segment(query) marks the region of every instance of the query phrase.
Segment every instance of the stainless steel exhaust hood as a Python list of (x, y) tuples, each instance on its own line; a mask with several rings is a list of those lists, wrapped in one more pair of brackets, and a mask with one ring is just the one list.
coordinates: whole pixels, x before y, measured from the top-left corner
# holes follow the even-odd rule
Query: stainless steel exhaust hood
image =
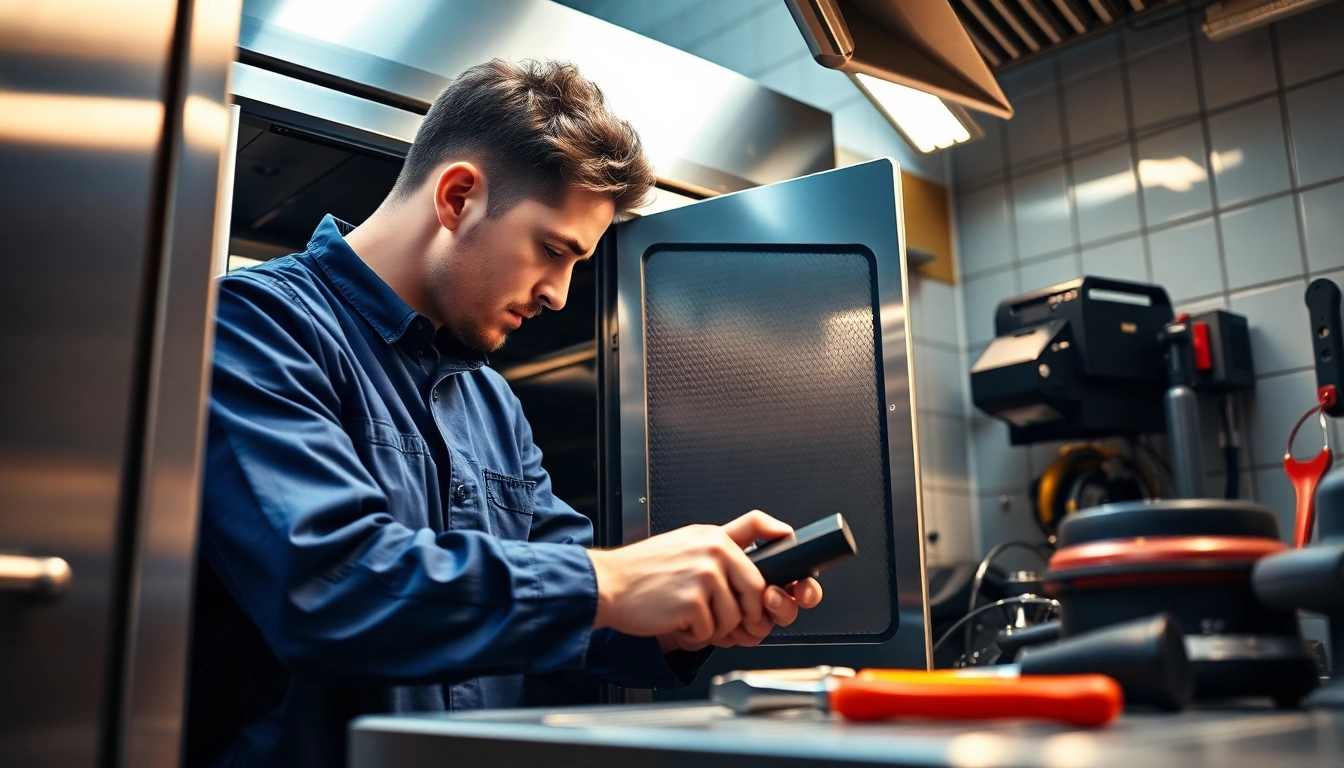
[(856, 75), (866, 75), (902, 85), (1005, 119), (1012, 117), (1012, 108), (948, 0), (786, 0), (818, 64)]
[(238, 65), (251, 73), (243, 84), (259, 82), (271, 73), (369, 102), (375, 107), (394, 108), (417, 120), (442, 88), (463, 69), (490, 59), (564, 59), (576, 64), (605, 91), (615, 111), (637, 127), (665, 187), (699, 196), (735, 191), (833, 168), (835, 163), (830, 115), (760, 86), (751, 79), (671, 47), (547, 0), (244, 0)]

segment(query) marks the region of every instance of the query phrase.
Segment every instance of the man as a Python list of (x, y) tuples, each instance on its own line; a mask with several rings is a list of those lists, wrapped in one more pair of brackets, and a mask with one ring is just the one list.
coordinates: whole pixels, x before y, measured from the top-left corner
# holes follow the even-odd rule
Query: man
[(441, 94), (427, 115), (389, 199), (358, 229), (327, 216), (305, 251), (221, 279), (208, 440), (187, 750), (191, 765), (306, 766), (343, 764), (345, 726), (361, 713), (459, 710), (519, 705), (522, 673), (565, 670), (576, 680), (658, 688), (687, 683), (713, 646), (752, 645), (821, 599), (820, 585), (808, 578), (786, 591), (766, 586), (741, 547), (789, 533), (790, 527), (756, 511), (723, 526), (692, 526), (613, 550), (593, 550), (589, 521), (555, 498), (518, 402), (484, 357), (527, 319), (564, 306), (573, 265), (590, 257), (614, 216), (631, 211), (652, 187), (653, 173), (632, 127), (610, 114), (598, 89), (567, 64), (530, 64), (521, 68), (497, 61), (468, 70)]

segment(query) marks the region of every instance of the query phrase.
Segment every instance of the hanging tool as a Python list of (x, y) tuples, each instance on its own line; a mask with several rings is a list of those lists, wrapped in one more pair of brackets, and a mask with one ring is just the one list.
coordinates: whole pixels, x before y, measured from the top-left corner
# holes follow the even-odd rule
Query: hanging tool
[[(1299, 419), (1290, 433), (1284, 459), (1285, 471), (1294, 487), (1296, 495), (1296, 509), (1294, 539), (1294, 546), (1298, 548), (1306, 546), (1310, 539), (1315, 522), (1316, 487), (1332, 466), (1333, 458), (1329, 440), (1329, 429), (1325, 420), (1326, 410), (1337, 402), (1338, 398), (1334, 385), (1328, 385), (1319, 390), (1319, 402)], [(1307, 420), (1318, 414), (1323, 436), (1323, 448), (1312, 458), (1302, 462), (1292, 456), (1292, 448), (1299, 430)]]
[(882, 671), (866, 671), (857, 676), (847, 668), (819, 667), (811, 669), (740, 671), (714, 677), (711, 687), (711, 700), (744, 714), (798, 708), (811, 708), (834, 712), (849, 720), (864, 721), (904, 718), (963, 720), (1009, 719), (1043, 719), (1076, 726), (1093, 727), (1107, 724), (1118, 716), (1123, 706), (1123, 694), (1117, 682), (1103, 675), (1061, 675), (1011, 678), (958, 676), (954, 671), (888, 671), (893, 679), (875, 679)]

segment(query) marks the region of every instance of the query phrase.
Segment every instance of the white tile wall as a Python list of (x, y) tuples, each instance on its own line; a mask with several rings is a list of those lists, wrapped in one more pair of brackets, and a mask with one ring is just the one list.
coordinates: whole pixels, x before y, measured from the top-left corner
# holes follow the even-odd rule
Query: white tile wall
[(1304, 219), (1307, 250), (1311, 271), (1316, 272), (1344, 267), (1344, 182), (1339, 182), (1305, 192), (1301, 196)]
[(965, 317), (966, 337), (969, 344), (973, 345), (994, 339), (994, 314), (999, 302), (1019, 292), (1015, 274), (1009, 270), (966, 279), (963, 284), (965, 303)]
[(1245, 287), (1277, 280), (1302, 273), (1303, 269), (1297, 225), (1292, 196), (1285, 196), (1222, 213), (1220, 219), (1224, 241), (1224, 254), (1229, 291)]
[(1071, 148), (1078, 149), (1124, 136), (1128, 129), (1121, 74), (1119, 67), (1109, 67), (1091, 72), (1072, 80), (1065, 79), (1064, 94), (1068, 140)]
[[(1165, 23), (1098, 37), (1001, 78), (1019, 113), (1006, 127), (1005, 160), (987, 152), (960, 165), (968, 149), (953, 149), (965, 279), (962, 287), (969, 364), (992, 336), (992, 314), (999, 300), (1077, 273), (1152, 281), (1166, 287), (1178, 312), (1223, 307), (1248, 316), (1258, 377), (1256, 390), (1242, 399), (1243, 496), (1258, 498), (1289, 522), (1293, 513), (1291, 491), (1282, 479), (1282, 452), (1292, 423), (1313, 402), (1310, 333), (1302, 297), (1307, 281), (1323, 273), (1344, 285), (1344, 65), (1344, 1), (1215, 44), (1202, 39), (1193, 10)], [(1036, 535), (1026, 490), (1058, 446), (1009, 447), (1006, 427), (971, 408), (968, 441), (980, 551), (1007, 538)], [(1221, 489), (1224, 475), (1214, 411), (1205, 420), (1210, 488)], [(1315, 452), (1320, 436), (1306, 429), (1301, 452)], [(983, 243), (1007, 238), (1014, 244), (987, 256)], [(994, 218), (984, 216), (984, 201), (993, 198)], [(1344, 424), (1334, 424), (1336, 434), (1344, 443)], [(1007, 193), (985, 191), (1003, 183)]]
[(1010, 164), (1015, 168), (1019, 168), (1050, 161), (1058, 157), (1062, 150), (1062, 134), (1058, 111), (1058, 95), (1054, 87), (1030, 95), (1024, 96), (1014, 102), (1016, 114), (1007, 124), (1009, 155)]
[[(1340, 151), (1340, 133), (1344, 120), (1344, 75), (1340, 75), (1289, 93), (1287, 98), (1300, 184), (1309, 184), (1344, 175), (1344, 152)], [(1339, 40), (1339, 46), (1344, 49), (1344, 40)]]
[(1077, 263), (1072, 253), (1022, 265), (1020, 269), (1020, 283), (1024, 292), (1048, 287), (1078, 277)]
[(1012, 186), (1019, 259), (1027, 259), (1072, 246), (1068, 189), (1065, 166), (1060, 165), (1013, 178)]
[(1130, 60), (1128, 64), (1135, 128), (1145, 129), (1191, 117), (1200, 111), (1192, 65), (1193, 57), (1188, 39), (1174, 44)]
[(1291, 185), (1284, 139), (1282, 116), (1277, 95), (1210, 117), (1209, 126), (1211, 141), (1210, 165), (1213, 171), (1218, 205), (1227, 206), (1289, 189)]
[(917, 343), (937, 344), (955, 349), (959, 343), (961, 316), (958, 305), (958, 290), (952, 286), (936, 280), (925, 279), (916, 274), (912, 276), (910, 283), (916, 323), (914, 334)]
[(957, 200), (957, 219), (959, 235), (959, 251), (962, 271), (967, 274), (974, 274), (992, 268), (1007, 265), (1013, 260), (1014, 250), (1008, 217), (1010, 209), (1006, 187), (999, 182), (975, 191), (965, 193)]
[(1174, 303), (1224, 290), (1214, 220), (1209, 217), (1173, 227), (1151, 232), (1149, 236), (1153, 282), (1164, 286)]
[(1097, 153), (1075, 158), (1072, 165), (1074, 198), (1081, 242), (1087, 243), (1139, 230), (1138, 183), (1128, 144), (1121, 144)]
[(977, 122), (985, 133), (985, 137), (981, 140), (968, 144), (962, 148), (952, 157), (955, 183), (958, 187), (977, 183), (992, 178), (1001, 176), (1004, 163), (1001, 135), (1005, 128), (1005, 121), (990, 117), (976, 116)]
[(1229, 301), (1231, 311), (1246, 316), (1250, 327), (1253, 361), (1258, 374), (1278, 373), (1312, 367), (1313, 355), (1309, 314), (1303, 300), (1307, 283), (1300, 277), (1270, 287), (1232, 294)]
[(1139, 282), (1148, 282), (1148, 276), (1144, 258), (1142, 238), (1132, 237), (1127, 239), (1085, 248), (1082, 253), (1082, 262), (1083, 274), (1087, 275), (1108, 277)]
[(1216, 109), (1272, 92), (1276, 89), (1275, 67), (1269, 28), (1251, 29), (1228, 39), (1215, 42), (1208, 40), (1201, 35), (1196, 36), (1201, 78), (1206, 109)]
[(1138, 173), (1143, 192), (1146, 222), (1149, 227), (1198, 215), (1210, 210), (1212, 206), (1205, 141), (1201, 126), (1196, 122), (1151, 136), (1136, 142), (1139, 159)]

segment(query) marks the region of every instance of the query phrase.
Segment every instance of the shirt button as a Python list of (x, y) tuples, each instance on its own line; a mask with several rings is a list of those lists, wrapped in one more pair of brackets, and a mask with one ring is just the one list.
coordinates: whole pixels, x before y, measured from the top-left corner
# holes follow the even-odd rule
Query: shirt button
[(432, 391), (432, 400), (436, 402), (439, 398), (439, 393), (437, 389), (433, 390)]
[(470, 497), (470, 491), (466, 485), (458, 485), (455, 490), (456, 499), (460, 503), (467, 501)]

